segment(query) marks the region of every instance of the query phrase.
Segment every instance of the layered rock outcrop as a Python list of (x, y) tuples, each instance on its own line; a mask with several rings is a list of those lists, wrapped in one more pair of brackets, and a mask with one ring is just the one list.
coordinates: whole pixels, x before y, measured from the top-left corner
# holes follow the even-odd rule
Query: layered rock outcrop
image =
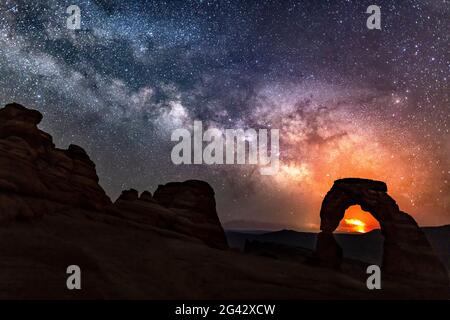
[(42, 115), (37, 111), (28, 109), (18, 104), (14, 103), (5, 106), (0, 112), (0, 221), (16, 218), (30, 218), (41, 216), (46, 213), (56, 211), (68, 206), (92, 210), (100, 210), (111, 202), (99, 184), (94, 164), (84, 150), (80, 146), (72, 145), (66, 150), (56, 149), (50, 135), (38, 129), (37, 125), (42, 119)]
[(199, 239), (210, 246), (223, 249), (228, 247), (224, 231), (220, 223), (216, 210), (216, 206), (214, 192), (211, 186), (206, 182), (195, 180), (189, 180), (184, 182), (172, 182), (165, 185), (159, 185), (153, 197), (150, 192), (145, 191), (139, 196), (137, 191), (133, 189), (123, 191), (114, 204), (114, 209), (119, 210), (121, 215), (129, 219), (153, 225), (157, 227), (170, 230)]
[(384, 244), (382, 270), (388, 274), (403, 277), (408, 277), (418, 280), (430, 281), (448, 287), (448, 277), (447, 270), (437, 257), (423, 232), (412, 217), (408, 214), (400, 210), (397, 204), (387, 193), (387, 187), (384, 182), (365, 179), (348, 178), (335, 181), (333, 187), (326, 195), (323, 201), (320, 214), (321, 220), (321, 232), (318, 236), (316, 254), (322, 264), (332, 267), (339, 267), (342, 260), (342, 250), (334, 238), (333, 233), (337, 228), (344, 215), (347, 208), (353, 205), (360, 205), (363, 210), (370, 212), (379, 223), (384, 237)]
[(184, 233), (194, 235), (202, 239), (206, 239), (208, 244), (220, 248), (226, 248), (227, 244), (226, 237), (217, 215), (216, 208), (215, 196), (213, 188), (207, 182), (196, 180), (190, 180), (183, 182), (173, 182), (163, 185), (159, 185), (154, 194), (153, 199), (168, 209), (176, 213), (177, 217), (184, 220), (184, 223), (177, 226), (177, 230)]
[(109, 214), (148, 225), (173, 231), (199, 239), (209, 245), (222, 248), (227, 247), (224, 233), (217, 215), (213, 189), (204, 181), (190, 181), (182, 183), (170, 183), (163, 187), (159, 187), (154, 198), (149, 191), (144, 191), (139, 197), (138, 190), (132, 189), (124, 191), (113, 205), (100, 184), (94, 164), (84, 150), (80, 146), (70, 145), (66, 151), (56, 148), (50, 135), (37, 128), (42, 119), (42, 114), (35, 110), (31, 110), (13, 102), (0, 110), (0, 223), (8, 220), (37, 218), (51, 213), (80, 209)]

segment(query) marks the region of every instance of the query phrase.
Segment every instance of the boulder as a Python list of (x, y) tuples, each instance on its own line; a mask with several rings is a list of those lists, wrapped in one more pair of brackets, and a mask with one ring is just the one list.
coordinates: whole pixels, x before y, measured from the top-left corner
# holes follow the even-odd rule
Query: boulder
[(121, 194), (117, 200), (116, 201), (122, 200), (129, 201), (133, 201), (138, 200), (138, 191), (132, 188), (128, 190), (123, 190)]
[(147, 191), (143, 191), (145, 192), (142, 192), (139, 198), (139, 200), (149, 202), (154, 202), (154, 200), (152, 196), (151, 192)]
[(179, 226), (185, 233), (195, 235), (210, 245), (219, 248), (227, 248), (228, 246), (224, 232), (217, 214), (214, 190), (207, 182), (196, 180), (189, 180), (182, 182), (173, 182), (163, 185), (159, 185), (154, 194), (153, 199), (163, 206), (176, 213), (180, 221), (185, 221)]

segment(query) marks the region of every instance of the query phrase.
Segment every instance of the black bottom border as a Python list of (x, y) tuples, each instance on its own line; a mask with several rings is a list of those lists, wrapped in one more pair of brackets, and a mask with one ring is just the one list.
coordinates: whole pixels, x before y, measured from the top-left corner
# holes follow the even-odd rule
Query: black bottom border
[[(40, 314), (46, 318), (53, 316), (58, 319), (83, 319), (87, 317), (98, 317), (98, 319), (112, 318), (133, 319), (249, 319), (303, 319), (329, 317), (333, 320), (337, 318), (347, 319), (364, 318), (370, 317), (385, 318), (394, 312), (404, 317), (413, 316), (417, 317), (421, 313), (428, 317), (434, 314), (448, 314), (450, 307), (450, 301), (397, 301), (393, 300), (387, 301), (354, 301), (346, 300), (340, 301), (336, 300), (318, 301), (272, 301), (268, 300), (242, 301), (208, 301), (196, 300), (158, 301), (154, 300), (138, 301), (117, 301), (109, 300), (107, 301), (0, 301), (0, 307), (3, 314), (17, 317), (31, 315), (35, 316)], [(273, 313), (265, 314), (265, 308), (256, 306), (274, 306)], [(206, 316), (200, 312), (200, 307), (209, 308)], [(194, 312), (198, 314), (190, 314)]]

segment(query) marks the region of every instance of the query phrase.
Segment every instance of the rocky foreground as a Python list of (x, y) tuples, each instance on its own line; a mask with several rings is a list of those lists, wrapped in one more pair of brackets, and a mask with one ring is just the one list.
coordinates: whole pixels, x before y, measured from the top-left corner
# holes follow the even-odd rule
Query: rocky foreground
[[(448, 298), (448, 289), (431, 284), (418, 285), (407, 279), (385, 279), (382, 290), (368, 290), (364, 279), (355, 273), (321, 268), (312, 264), (307, 252), (298, 251), (298, 259), (288, 259), (262, 254), (259, 249), (253, 252), (243, 253), (229, 248), (217, 214), (213, 189), (205, 182), (193, 180), (160, 185), (153, 195), (148, 191), (125, 190), (113, 204), (99, 184), (94, 164), (80, 146), (70, 145), (66, 151), (56, 148), (50, 135), (37, 128), (43, 116), (37, 111), (28, 109), (18, 104), (8, 104), (0, 112), (0, 299), (26, 298), (57, 299), (99, 298), (104, 299), (193, 299), (238, 298), (257, 299), (264, 298), (287, 299), (406, 298)], [(79, 265), (82, 271), (82, 290), (68, 290), (66, 286), (66, 268), (70, 265)], [(346, 261), (347, 269), (358, 268), (357, 264)]]

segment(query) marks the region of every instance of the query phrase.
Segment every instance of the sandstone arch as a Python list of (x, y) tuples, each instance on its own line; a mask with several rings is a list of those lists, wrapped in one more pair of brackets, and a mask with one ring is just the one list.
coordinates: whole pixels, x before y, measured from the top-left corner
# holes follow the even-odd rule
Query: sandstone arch
[(333, 235), (343, 217), (347, 208), (353, 205), (360, 205), (363, 210), (371, 213), (379, 223), (384, 239), (382, 270), (386, 273), (403, 277), (409, 277), (419, 280), (426, 280), (448, 286), (448, 275), (446, 269), (434, 253), (433, 249), (422, 231), (414, 219), (408, 214), (400, 210), (397, 204), (387, 193), (387, 187), (384, 182), (357, 178), (348, 178), (335, 181), (333, 186), (324, 198), (320, 212), (321, 224), (317, 241), (316, 254), (322, 265), (337, 268), (342, 264), (342, 250)]

